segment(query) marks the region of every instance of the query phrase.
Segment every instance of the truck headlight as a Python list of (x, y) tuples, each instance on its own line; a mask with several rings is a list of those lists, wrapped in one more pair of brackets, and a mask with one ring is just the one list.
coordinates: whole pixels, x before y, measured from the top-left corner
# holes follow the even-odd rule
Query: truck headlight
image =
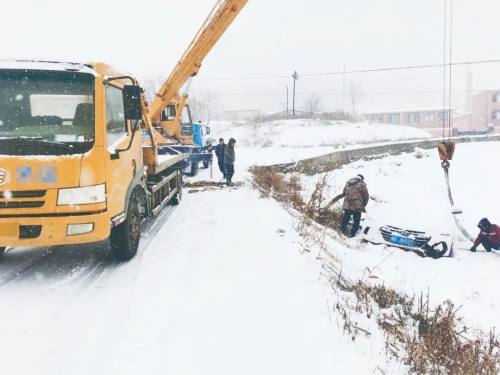
[(58, 192), (58, 196), (57, 205), (81, 205), (102, 203), (106, 201), (106, 191), (105, 184), (101, 184), (99, 185), (84, 187), (65, 189), (60, 189)]

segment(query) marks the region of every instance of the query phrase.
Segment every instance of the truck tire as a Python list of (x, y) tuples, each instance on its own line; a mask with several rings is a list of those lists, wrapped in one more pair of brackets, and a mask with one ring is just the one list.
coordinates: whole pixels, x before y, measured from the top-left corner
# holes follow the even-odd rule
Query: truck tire
[(177, 194), (171, 199), (170, 204), (173, 205), (179, 205), (181, 200), (182, 200), (182, 181), (180, 177), (179, 177), (177, 181)]
[(203, 167), (204, 169), (208, 169), (209, 167), (209, 162), (207, 161), (203, 161)]
[(132, 196), (127, 212), (127, 219), (122, 223), (111, 230), (110, 243), (112, 253), (115, 259), (119, 261), (127, 261), (133, 258), (137, 252), (139, 244), (141, 232), (141, 219), (138, 204), (136, 198)]
[(199, 167), (199, 161), (192, 161), (191, 164), (191, 171), (190, 175), (191, 177), (195, 177), (198, 173)]

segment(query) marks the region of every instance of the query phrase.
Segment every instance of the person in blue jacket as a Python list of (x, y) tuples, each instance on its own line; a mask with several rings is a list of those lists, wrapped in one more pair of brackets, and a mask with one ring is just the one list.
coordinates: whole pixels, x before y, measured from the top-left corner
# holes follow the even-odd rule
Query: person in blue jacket
[(203, 145), (202, 127), (202, 123), (203, 122), (199, 121), (195, 124), (193, 124), (193, 133), (192, 138), (193, 136), (193, 144), (202, 147)]

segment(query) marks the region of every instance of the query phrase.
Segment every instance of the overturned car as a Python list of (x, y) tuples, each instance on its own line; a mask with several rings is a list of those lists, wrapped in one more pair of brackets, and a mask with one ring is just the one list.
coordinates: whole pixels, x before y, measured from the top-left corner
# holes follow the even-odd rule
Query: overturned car
[(379, 245), (382, 244), (403, 249), (403, 250), (412, 251), (421, 256), (436, 259), (446, 256), (451, 256), (452, 248), (444, 241), (439, 241), (432, 244), (431, 243), (432, 236), (424, 232), (399, 228), (393, 226), (385, 225), (378, 228), (370, 227), (363, 228), (363, 240), (367, 242)]

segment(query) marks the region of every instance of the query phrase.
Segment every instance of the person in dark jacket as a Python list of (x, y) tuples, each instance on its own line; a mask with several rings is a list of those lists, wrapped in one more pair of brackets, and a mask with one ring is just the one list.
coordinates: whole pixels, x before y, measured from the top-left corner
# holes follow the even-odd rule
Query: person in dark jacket
[(237, 141), (233, 138), (231, 138), (226, 146), (224, 154), (224, 166), (226, 173), (227, 186), (233, 186), (232, 179), (232, 178), (234, 174), (235, 152), (234, 147)]
[(488, 253), (493, 249), (500, 250), (500, 227), (496, 225), (491, 223), (487, 218), (482, 218), (478, 225), (480, 232), (474, 243), (473, 247), (470, 250), (474, 253), (478, 247), (481, 243)]
[(224, 157), (226, 145), (223, 138), (220, 138), (217, 146), (215, 146), (215, 154), (217, 158), (218, 164), (219, 169), (223, 175), (223, 178), (226, 179), (226, 172), (224, 164)]
[(366, 184), (365, 184), (363, 175), (360, 174), (355, 177), (347, 181), (343, 191), (342, 197), (344, 198), (343, 207), (343, 215), (341, 223), (341, 229), (342, 233), (346, 233), (348, 224), (352, 217), (353, 223), (348, 237), (354, 237), (359, 229), (362, 213), (367, 211), (365, 210), (369, 200), (369, 195)]

